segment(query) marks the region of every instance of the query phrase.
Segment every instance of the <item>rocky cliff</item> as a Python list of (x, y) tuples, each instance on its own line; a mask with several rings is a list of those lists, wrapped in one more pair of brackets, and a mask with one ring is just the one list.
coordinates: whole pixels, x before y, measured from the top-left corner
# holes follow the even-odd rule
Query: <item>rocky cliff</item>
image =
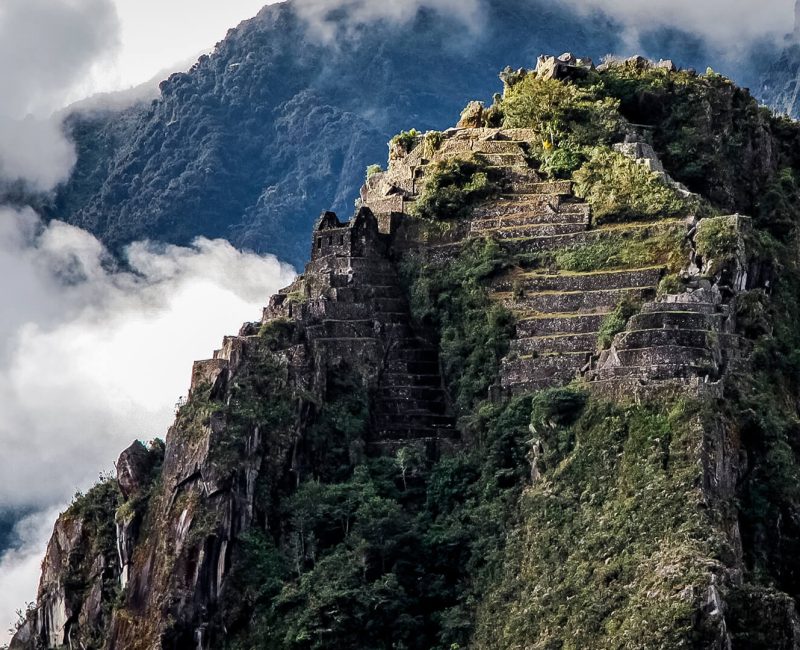
[[(506, 69), (503, 92), (491, 107), (470, 103), (457, 127), (443, 132), (403, 132), (391, 141), (388, 169), (371, 169), (349, 222), (324, 211), (315, 224), (305, 273), (269, 301), (260, 322), (247, 324), (192, 371), (191, 387), (163, 446), (134, 443), (117, 462), (117, 476), (98, 485), (60, 517), (44, 563), (38, 601), (12, 642), (13, 649), (46, 648), (463, 648), (800, 648), (797, 566), (800, 447), (797, 404), (797, 327), (796, 187), (784, 179), (796, 171), (797, 125), (759, 110), (751, 96), (715, 73), (704, 76), (637, 58), (603, 64), (568, 56), (541, 58), (536, 71)], [(752, 217), (727, 212), (749, 205)]]

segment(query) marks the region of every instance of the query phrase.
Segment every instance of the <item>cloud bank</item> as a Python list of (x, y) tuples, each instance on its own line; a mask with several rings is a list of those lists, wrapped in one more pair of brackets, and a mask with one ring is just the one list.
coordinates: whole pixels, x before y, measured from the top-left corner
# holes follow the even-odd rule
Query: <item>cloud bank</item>
[(160, 247), (138, 242), (128, 249), (129, 272), (109, 269), (110, 260), (103, 246), (87, 232), (55, 221), (45, 228), (31, 211), (0, 214), (0, 292), (11, 309), (0, 310), (0, 402), (3, 406), (0, 435), (3, 442), (4, 470), (0, 475), (0, 508), (54, 505), (96, 476), (132, 439), (161, 436), (172, 417), (174, 403), (187, 387), (192, 359), (207, 358), (225, 333), (236, 332), (244, 320), (256, 320), (269, 295), (292, 279), (294, 271), (271, 256), (262, 257), (238, 252), (228, 242), (198, 239), (192, 248)]
[(763, 0), (756, 5), (750, 0), (560, 0), (566, 5), (571, 7), (580, 15), (585, 16), (593, 12), (602, 12), (619, 21), (626, 31), (625, 40), (632, 46), (642, 46), (641, 37), (652, 29), (663, 27), (674, 28), (706, 39), (708, 45), (720, 51), (743, 56), (749, 54), (742, 46), (763, 38), (778, 40), (794, 30), (794, 0)]
[(68, 175), (75, 160), (73, 148), (63, 135), (58, 121), (50, 115), (62, 106), (66, 95), (76, 86), (82, 83), (95, 65), (118, 45), (119, 23), (113, 0), (3, 0), (0, 4), (0, 88), (2, 92), (0, 103), (0, 176), (12, 181), (23, 180), (36, 190), (48, 190)]

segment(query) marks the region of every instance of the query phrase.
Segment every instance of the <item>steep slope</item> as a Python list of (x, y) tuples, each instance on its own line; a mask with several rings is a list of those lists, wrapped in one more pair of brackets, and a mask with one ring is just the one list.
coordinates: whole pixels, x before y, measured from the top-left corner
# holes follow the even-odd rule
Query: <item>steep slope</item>
[[(490, 108), (470, 104), (455, 130), (403, 134), (391, 140), (388, 170), (372, 171), (349, 223), (326, 211), (315, 223), (306, 272), (271, 300), (260, 322), (247, 324), (208, 360), (195, 363), (188, 402), (180, 407), (164, 447), (135, 444), (117, 462), (117, 474), (82, 497), (58, 520), (44, 565), (39, 598), (10, 646), (15, 650), (66, 645), (110, 648), (676, 648), (792, 648), (800, 645), (797, 570), (800, 437), (797, 396), (798, 288), (796, 188), (778, 181), (797, 170), (797, 125), (759, 110), (751, 96), (715, 73), (702, 76), (636, 58), (594, 67), (584, 59), (542, 57), (536, 70), (503, 74), (504, 94)], [(753, 218), (727, 212), (741, 205), (757, 210)]]
[[(272, 252), (300, 267), (304, 262), (305, 235), (320, 205), (347, 213), (367, 165), (384, 160), (384, 142), (401, 128), (438, 129), (452, 123), (467, 100), (492, 97), (497, 69), (529, 65), (540, 51), (569, 51), (578, 43), (596, 58), (623, 48), (615, 35), (622, 32), (600, 16), (578, 17), (556, 3), (499, 0), (482, 3), (481, 26), (472, 30), (453, 15), (424, 9), (408, 25), (382, 21), (359, 25), (345, 10), (331, 17), (332, 41), (319, 38), (298, 15), (298, 8), (313, 6), (291, 2), (268, 6), (255, 18), (242, 24), (187, 73), (175, 74), (162, 84), (162, 97), (151, 104), (121, 113), (79, 113), (67, 118), (67, 128), (78, 143), (79, 162), (71, 178), (43, 208), (48, 215), (85, 227), (115, 250), (132, 240), (150, 238), (185, 244), (197, 235), (228, 238), (238, 246)], [(652, 33), (646, 40), (653, 56), (665, 55), (667, 42), (673, 52), (678, 38), (685, 65), (706, 59), (701, 44), (681, 35)]]

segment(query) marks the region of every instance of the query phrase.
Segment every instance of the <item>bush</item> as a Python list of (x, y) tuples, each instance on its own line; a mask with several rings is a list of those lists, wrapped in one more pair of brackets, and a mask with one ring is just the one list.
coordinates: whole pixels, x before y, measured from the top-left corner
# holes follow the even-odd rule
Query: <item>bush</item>
[(615, 336), (624, 331), (630, 318), (641, 310), (641, 304), (625, 299), (624, 298), (604, 320), (599, 331), (598, 338), (598, 349), (603, 350), (609, 348), (613, 342)]
[(469, 159), (454, 158), (433, 165), (427, 175), (425, 185), (413, 209), (413, 214), (418, 217), (433, 220), (444, 220), (465, 218), (469, 217), (476, 203), (494, 194), (499, 189), (486, 163), (477, 157)]
[(376, 164), (372, 164), (367, 167), (366, 172), (366, 179), (369, 180), (373, 176), (377, 174), (382, 173), (383, 169), (382, 169), (381, 165)]
[(420, 134), (416, 129), (412, 129), (409, 131), (403, 131), (392, 138), (389, 144), (391, 155), (396, 156), (399, 154), (406, 154), (411, 152), (417, 144)]
[(689, 202), (681, 197), (674, 189), (666, 185), (661, 178), (646, 167), (617, 152), (597, 147), (592, 149), (588, 160), (574, 175), (576, 195), (587, 200), (591, 205), (596, 223), (643, 220), (674, 217), (685, 213), (690, 209)]
[(496, 241), (475, 239), (467, 242), (460, 256), (444, 265), (412, 260), (403, 268), (414, 318), (424, 327), (432, 327), (440, 336), (440, 357), (446, 382), (458, 407), (465, 412), (487, 396), (489, 387), (497, 381), (501, 360), (507, 352), (514, 329), (512, 314), (502, 306), (491, 302), (488, 295), (488, 280), (510, 263)]
[(585, 87), (552, 79), (540, 79), (533, 75), (529, 75), (508, 89), (500, 105), (504, 118), (503, 127), (508, 128), (530, 128), (536, 130), (542, 144), (533, 151), (543, 162), (543, 168), (559, 175), (567, 175), (579, 166), (583, 159), (582, 147), (607, 144), (617, 139), (622, 127), (622, 119), (618, 111), (619, 102), (614, 99), (600, 96), (594, 87)]
[(707, 269), (711, 275), (715, 275), (727, 264), (734, 260), (739, 252), (741, 235), (738, 218), (734, 216), (721, 217), (704, 219), (699, 222), (695, 238), (696, 251), (702, 258), (705, 265), (711, 264)]

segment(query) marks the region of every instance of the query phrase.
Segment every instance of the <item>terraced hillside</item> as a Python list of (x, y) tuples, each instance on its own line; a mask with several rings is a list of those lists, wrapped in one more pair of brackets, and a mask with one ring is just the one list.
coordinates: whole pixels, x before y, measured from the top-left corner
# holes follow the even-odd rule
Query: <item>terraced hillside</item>
[[(426, 242), (427, 255), (457, 256), (459, 248), (469, 239), (490, 239), (498, 242), (510, 266), (492, 280), (490, 298), (508, 309), (515, 317), (516, 333), (502, 367), (501, 387), (515, 394), (569, 383), (579, 375), (601, 380), (628, 378), (720, 377), (720, 363), (705, 364), (717, 355), (708, 344), (721, 331), (728, 309), (718, 296), (701, 300), (691, 282), (672, 295), (657, 291), (662, 278), (689, 266), (692, 244), (690, 233), (696, 222), (695, 217), (594, 224), (590, 205), (576, 196), (572, 181), (548, 179), (532, 165), (528, 152), (538, 135), (527, 129), (461, 128), (436, 135), (437, 149), (430, 149), (431, 136), (420, 136), (410, 153), (394, 157), (387, 172), (373, 175), (362, 192), (362, 203), (374, 211), (385, 228), (397, 227), (400, 241), (418, 239), (419, 220), (415, 223), (415, 204), (432, 168), (447, 161), (476, 157), (498, 180), (498, 192), (475, 208), (467, 221), (453, 224), (446, 233), (436, 233), (434, 243)], [(621, 304), (646, 312), (630, 321), (631, 328), (611, 355), (604, 353), (598, 367), (600, 331)], [(705, 312), (704, 329), (685, 314)], [(415, 233), (412, 237), (402, 235), (404, 227)]]

